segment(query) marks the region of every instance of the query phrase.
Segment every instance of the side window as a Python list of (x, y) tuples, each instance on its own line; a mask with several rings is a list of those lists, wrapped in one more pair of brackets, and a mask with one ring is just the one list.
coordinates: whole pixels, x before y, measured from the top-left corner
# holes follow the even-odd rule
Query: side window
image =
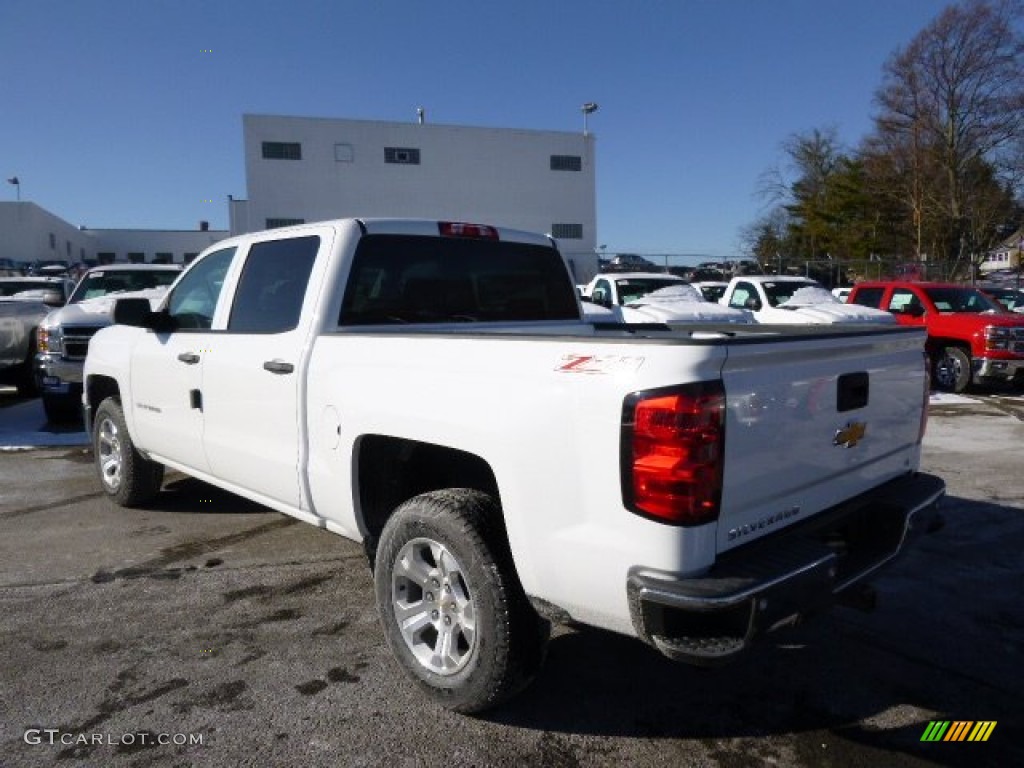
[(909, 314), (916, 308), (921, 308), (921, 302), (912, 291), (905, 289), (897, 289), (893, 289), (888, 308), (889, 311), (897, 314)]
[(261, 242), (251, 245), (237, 287), (228, 325), (228, 331), (243, 333), (282, 333), (297, 327), (309, 278), (320, 244), (318, 235)]
[(592, 298), (594, 303), (606, 305), (612, 303), (612, 296), (610, 284), (604, 280), (599, 280), (592, 292)]
[(168, 300), (168, 314), (177, 321), (175, 327), (182, 330), (196, 329), (201, 330), (210, 328), (217, 303), (223, 284), (225, 275), (235, 252), (233, 247), (210, 253), (185, 274), (175, 287)]
[(881, 302), (884, 292), (884, 288), (876, 287), (870, 288), (861, 288), (857, 290), (854, 302), (859, 305), (876, 308), (880, 308)]
[(729, 307), (756, 311), (760, 309), (760, 301), (758, 300), (756, 290), (750, 284), (741, 282), (737, 284), (735, 289), (729, 302)]

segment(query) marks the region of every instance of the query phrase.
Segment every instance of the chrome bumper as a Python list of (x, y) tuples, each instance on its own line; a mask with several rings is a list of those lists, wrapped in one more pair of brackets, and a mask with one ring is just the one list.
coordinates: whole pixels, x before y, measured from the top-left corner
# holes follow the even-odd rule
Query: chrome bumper
[(937, 506), (946, 489), (941, 478), (919, 473), (898, 478), (775, 535), (732, 550), (721, 556), (707, 574), (694, 578), (680, 578), (638, 567), (629, 570), (627, 588), (632, 622), (638, 636), (672, 659), (705, 665), (724, 661), (746, 649), (757, 636), (810, 615), (849, 595), (879, 568), (897, 556), (913, 538), (942, 526)]
[(1024, 375), (1024, 359), (1018, 360), (1011, 360), (984, 358), (974, 358), (973, 363), (973, 371), (975, 376), (982, 378), (997, 378), (1011, 380)]

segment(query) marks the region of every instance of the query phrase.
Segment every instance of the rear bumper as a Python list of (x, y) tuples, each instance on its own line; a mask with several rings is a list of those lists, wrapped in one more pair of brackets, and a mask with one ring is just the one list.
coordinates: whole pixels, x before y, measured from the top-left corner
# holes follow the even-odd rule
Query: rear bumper
[(724, 661), (746, 649), (760, 635), (825, 608), (850, 593), (886, 563), (893, 559), (917, 536), (942, 526), (937, 506), (945, 491), (945, 484), (939, 477), (918, 473), (893, 480), (773, 536), (730, 551), (720, 557), (708, 573), (696, 578), (681, 578), (639, 567), (631, 569), (626, 580), (632, 623), (638, 636), (671, 658), (697, 664), (709, 664)]

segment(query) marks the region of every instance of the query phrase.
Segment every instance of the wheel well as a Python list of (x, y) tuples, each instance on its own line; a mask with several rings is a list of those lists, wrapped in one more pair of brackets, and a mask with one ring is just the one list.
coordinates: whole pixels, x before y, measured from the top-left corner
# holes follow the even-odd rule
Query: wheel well
[(381, 435), (366, 435), (358, 440), (354, 458), (354, 475), (357, 479), (357, 502), (367, 538), (367, 550), (371, 555), (378, 538), (393, 510), (405, 500), (426, 492), (448, 488), (471, 488), (487, 493), (500, 506), (497, 484), (492, 470), (486, 461), (473, 454), (444, 446)]
[(966, 340), (952, 338), (930, 337), (927, 341), (926, 348), (930, 356), (933, 358), (940, 354), (943, 349), (947, 347), (958, 347), (967, 353), (968, 357), (973, 357), (971, 350), (971, 346)]
[(119, 387), (116, 380), (112, 378), (104, 376), (91, 376), (87, 383), (87, 400), (94, 411), (104, 399), (112, 396), (119, 397)]

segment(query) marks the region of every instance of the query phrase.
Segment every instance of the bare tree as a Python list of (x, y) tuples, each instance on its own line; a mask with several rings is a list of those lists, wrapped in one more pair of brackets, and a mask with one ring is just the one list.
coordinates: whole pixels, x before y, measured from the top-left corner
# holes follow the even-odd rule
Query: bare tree
[[(925, 226), (931, 215), (930, 200), (939, 205), (938, 231), (930, 235), (948, 256), (962, 257), (978, 221), (970, 222), (987, 196), (991, 179), (978, 173), (979, 168), (1001, 168), (1009, 150), (1024, 135), (1024, 43), (1014, 26), (1022, 17), (1021, 0), (970, 0), (947, 8), (904, 49), (897, 51), (885, 65), (883, 85), (875, 98), (880, 110), (875, 120), (882, 144), (897, 152), (904, 172), (904, 191), (916, 228), (916, 247), (920, 256), (926, 239)], [(982, 187), (986, 193), (974, 195)]]

